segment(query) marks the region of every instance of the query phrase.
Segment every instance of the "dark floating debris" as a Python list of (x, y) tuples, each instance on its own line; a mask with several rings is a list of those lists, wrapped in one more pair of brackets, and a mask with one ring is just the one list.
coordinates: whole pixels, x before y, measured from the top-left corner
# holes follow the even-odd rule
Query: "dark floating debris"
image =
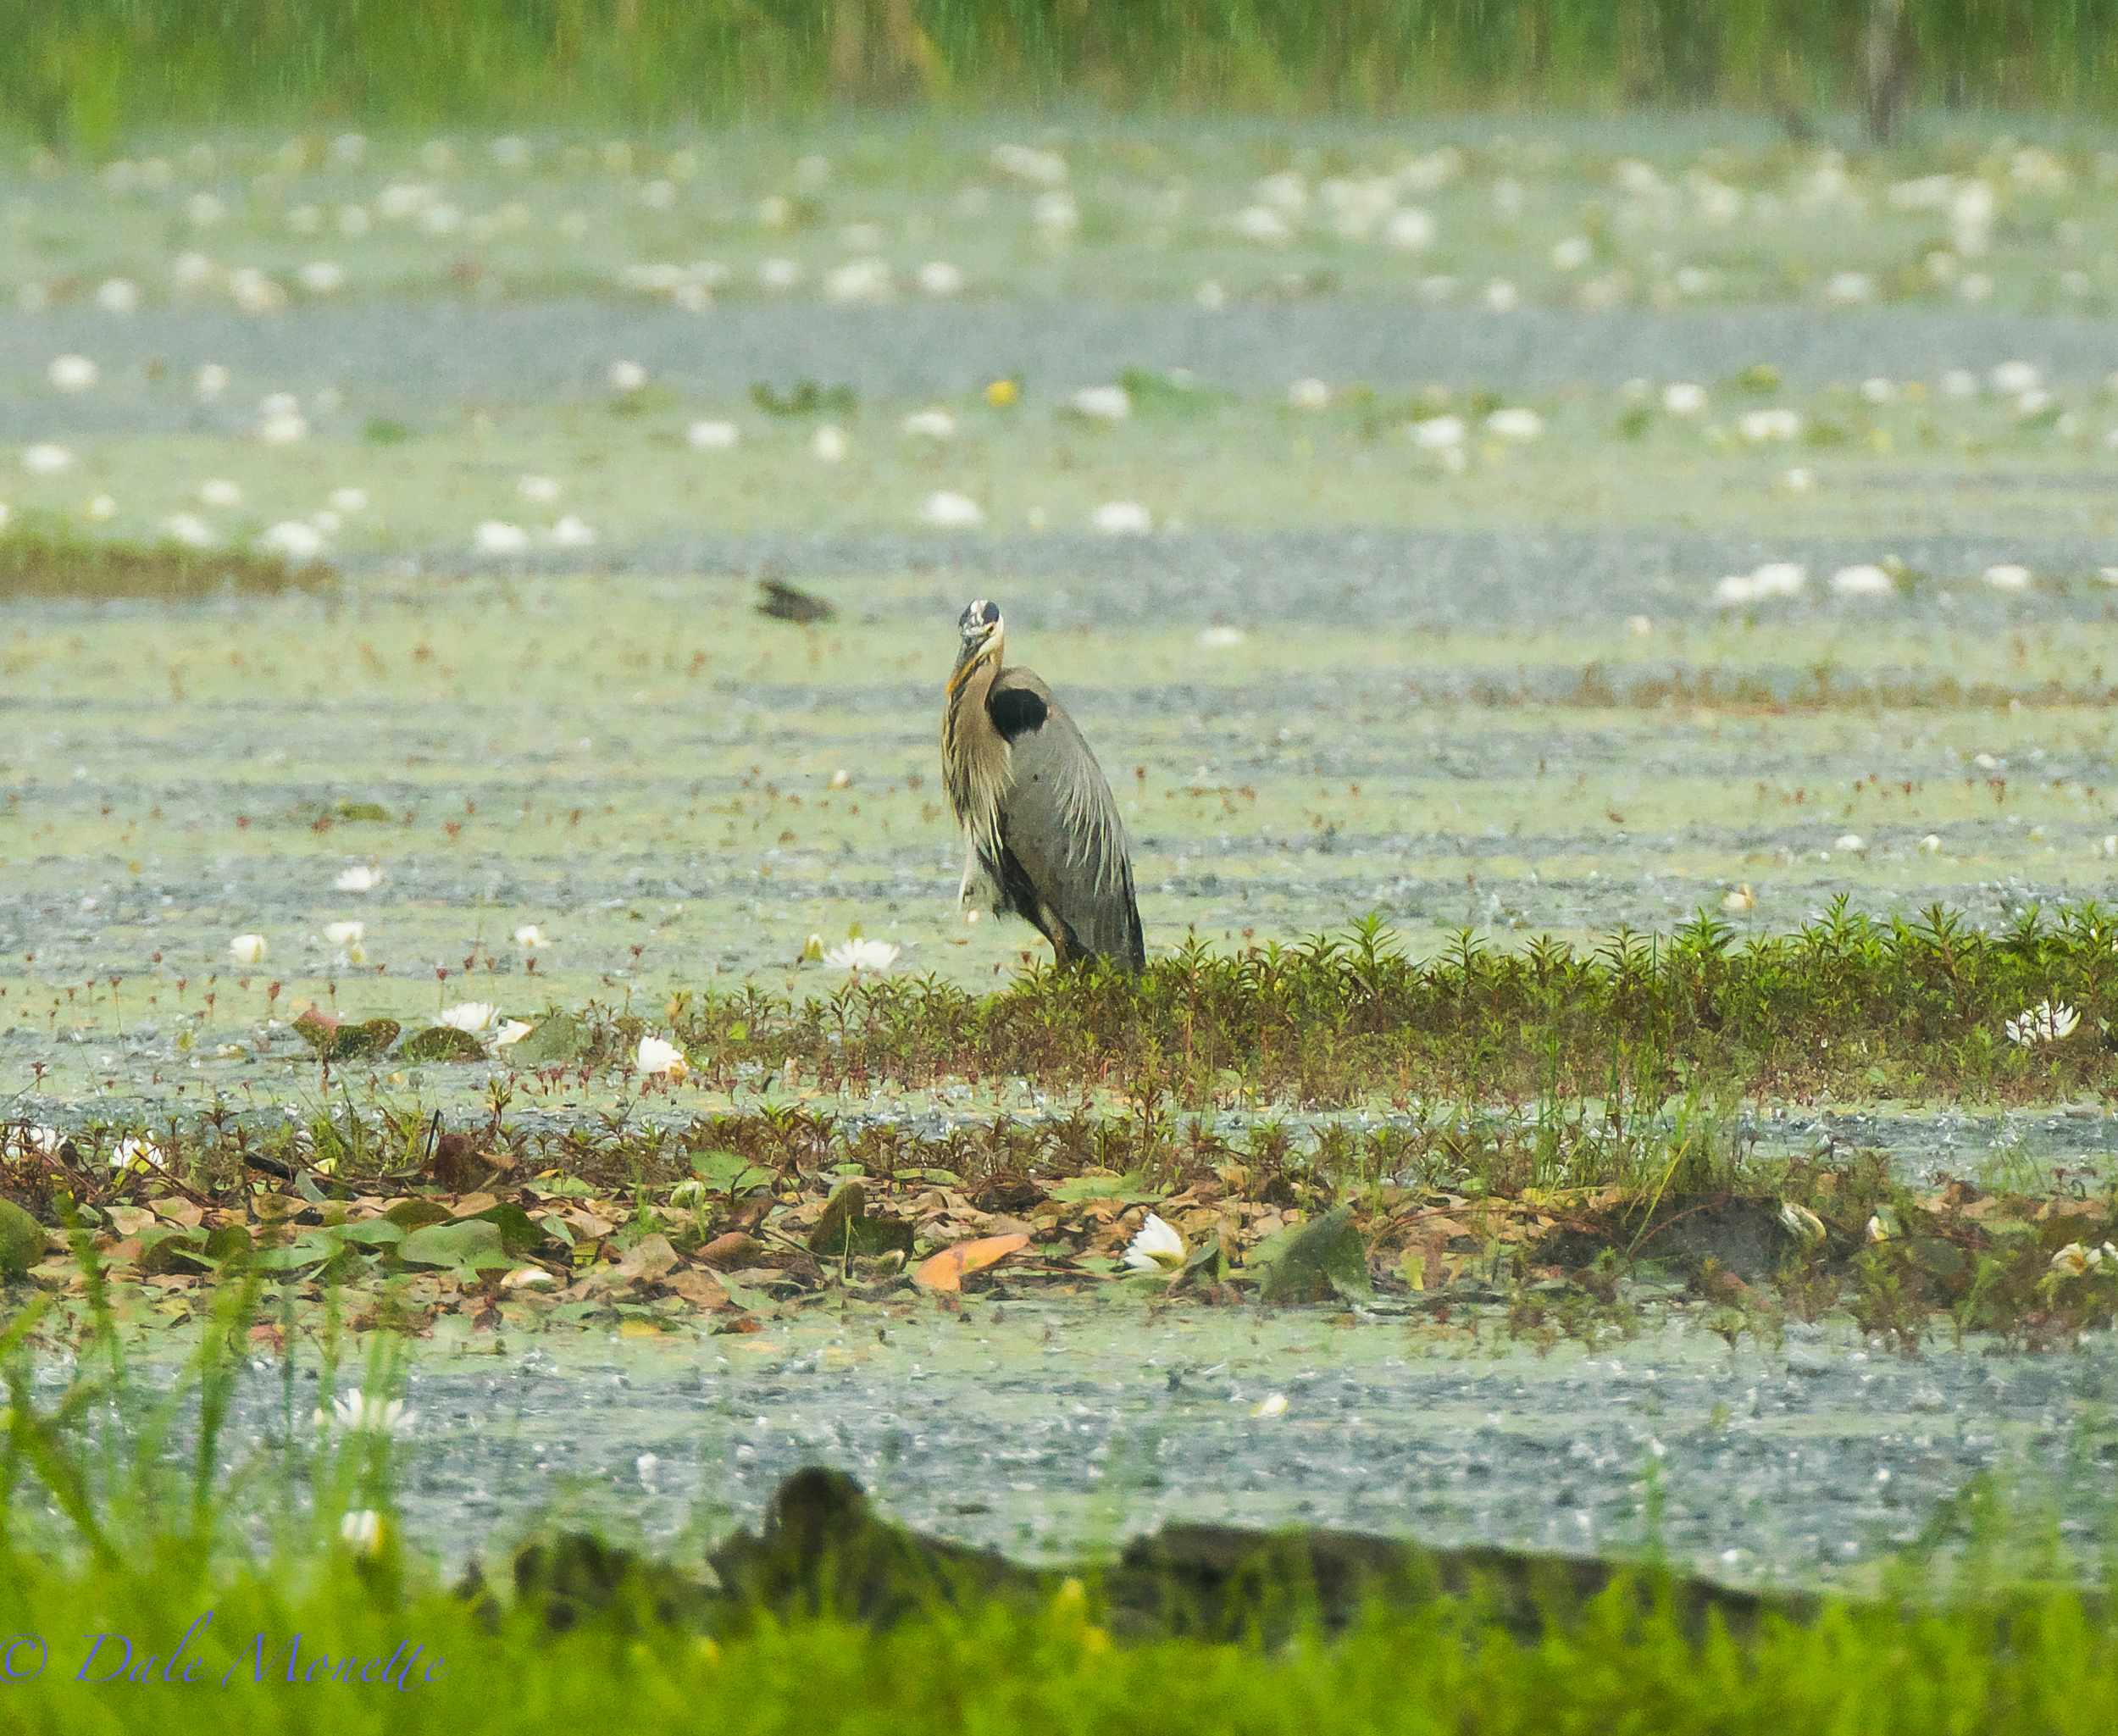
[[(1068, 1570), (1028, 1568), (995, 1553), (925, 1536), (878, 1518), (860, 1485), (839, 1471), (811, 1467), (783, 1480), (758, 1534), (739, 1531), (709, 1556), (710, 1575), (697, 1578), (575, 1532), (524, 1547), (512, 1564), (516, 1595), (558, 1632), (602, 1618), (630, 1628), (663, 1624), (729, 1636), (766, 1621), (826, 1612), (881, 1628), (940, 1608), (999, 1604), (1028, 1611), (1089, 1583), (1095, 1612), (1118, 1639), (1145, 1642), (1178, 1634), (1226, 1640), (1252, 1633), (1280, 1644), (1306, 1630), (1343, 1631), (1374, 1607), (1407, 1615), (1439, 1599), (1454, 1597), (1526, 1642), (1581, 1623), (1590, 1604), (1616, 1583), (1627, 1586), (1640, 1612), (1667, 1606), (1696, 1639), (1716, 1616), (1738, 1639), (1754, 1635), (1767, 1614), (1799, 1622), (1816, 1615), (1819, 1600), (1800, 1593), (1752, 1593), (1659, 1567), (1489, 1548), (1432, 1549), (1377, 1536), (1327, 1530), (1263, 1532), (1179, 1522), (1131, 1542), (1114, 1565)], [(456, 1589), (491, 1622), (501, 1611), (475, 1562)]]
[(757, 613), (768, 618), (805, 624), (817, 624), (834, 618), (837, 612), (834, 605), (827, 599), (807, 593), (774, 578), (764, 578), (758, 580), (762, 599), (757, 606)]

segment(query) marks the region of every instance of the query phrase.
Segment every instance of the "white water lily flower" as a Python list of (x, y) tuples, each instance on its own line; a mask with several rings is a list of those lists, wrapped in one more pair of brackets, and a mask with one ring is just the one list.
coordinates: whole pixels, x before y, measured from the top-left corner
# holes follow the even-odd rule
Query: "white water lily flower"
[(494, 1029), (491, 1040), (494, 1047), (502, 1048), (512, 1045), (530, 1034), (535, 1027), (529, 1022), (513, 1019), (502, 1019)]
[(513, 939), (516, 945), (531, 949), (549, 944), (548, 939), (540, 927), (533, 923), (519, 926), (513, 931)]
[(260, 424), (258, 433), (260, 441), (268, 446), (284, 446), (296, 443), (306, 438), (310, 429), (306, 419), (298, 410), (283, 409), (269, 413)]
[(1691, 417), (1703, 413), (1708, 405), (1709, 397), (1704, 387), (1694, 382), (1678, 381), (1665, 385), (1661, 397), (1661, 404), (1666, 413), (1678, 417)]
[(114, 496), (105, 493), (94, 496), (83, 505), (83, 513), (91, 522), (105, 523), (117, 515), (118, 507)]
[(1758, 593), (1752, 578), (1747, 574), (1733, 574), (1725, 576), (1717, 581), (1714, 591), (1714, 601), (1724, 607), (1739, 607), (1756, 601)]
[(939, 491), (929, 496), (921, 506), (919, 515), (923, 521), (932, 526), (946, 529), (973, 527), (983, 523), (984, 516), (983, 510), (975, 501), (964, 495), (949, 491)]
[(0, 1148), (4, 1148), (11, 1136), (21, 1154), (58, 1157), (67, 1137), (61, 1130), (44, 1124), (29, 1123), (0, 1132)]
[(1246, 207), (1238, 212), (1233, 220), (1235, 232), (1245, 240), (1271, 246), (1284, 246), (1294, 239), (1294, 230), (1285, 215), (1268, 205), (1256, 204)]
[(500, 1015), (496, 1004), (474, 1001), (456, 1004), (440, 1012), (434, 1021), (435, 1025), (460, 1030), (475, 1035), (483, 1035), (496, 1025)]
[(1147, 1271), (1173, 1271), (1182, 1267), (1189, 1252), (1179, 1231), (1150, 1212), (1127, 1247), (1123, 1259), (1129, 1268)]
[(1534, 439), (1543, 431), (1543, 421), (1538, 412), (1526, 408), (1507, 408), (1494, 412), (1487, 417), (1483, 424), (1487, 432), (1502, 440), (1524, 441)]
[(1129, 419), (1134, 407), (1129, 394), (1123, 385), (1108, 385), (1085, 388), (1074, 394), (1070, 404), (1076, 413), (1093, 419), (1116, 422)]
[(965, 277), (960, 268), (946, 261), (934, 261), (920, 265), (916, 275), (917, 284), (923, 292), (937, 297), (954, 296), (962, 291)]
[(1860, 835), (1849, 833), (1840, 836), (1836, 840), (1834, 848), (1847, 852), (1858, 852), (1865, 848), (1865, 841)]
[(530, 546), (529, 533), (521, 527), (506, 521), (487, 520), (478, 523), (474, 534), (474, 546), (478, 552), (487, 554), (515, 554), (525, 551)]
[(1429, 213), (1421, 208), (1408, 207), (1394, 211), (1385, 221), (1383, 232), (1384, 244), (1395, 251), (1409, 252), (1422, 251), (1433, 244), (1436, 233), (1435, 223)]
[(1790, 1201), (1783, 1201), (1779, 1215), (1781, 1221), (1792, 1234), (1805, 1243), (1820, 1243), (1826, 1239), (1826, 1228), (1819, 1217), (1809, 1208)]
[(1519, 292), (1513, 283), (1505, 279), (1494, 279), (1486, 285), (1481, 299), (1487, 311), (1500, 314), (1512, 311), (1519, 305)]
[(150, 1141), (141, 1138), (128, 1137), (119, 1140), (114, 1147), (109, 1167), (114, 1173), (144, 1172), (149, 1169), (165, 1170), (167, 1164), (165, 1156)]
[(1938, 854), (1943, 846), (1943, 840), (1939, 835), (1929, 834), (1921, 839), (1918, 847), (1922, 853)]
[(1410, 425), (1410, 435), (1415, 446), (1424, 451), (1444, 451), (1461, 446), (1466, 438), (1467, 426), (1462, 419), (1453, 415), (1444, 415), (1415, 422)]
[(1806, 568), (1799, 563), (1786, 562), (1767, 562), (1755, 568), (1750, 577), (1756, 593), (1760, 596), (1794, 596), (1805, 587), (1807, 577)]
[(369, 504), (369, 496), (366, 489), (356, 486), (342, 486), (332, 490), (328, 497), (330, 506), (335, 512), (344, 514), (353, 514), (366, 511)]
[(374, 1556), (380, 1548), (385, 1528), (382, 1516), (373, 1508), (348, 1511), (341, 1518), (340, 1537), (359, 1555)]
[(297, 268), (296, 276), (302, 287), (313, 295), (324, 296), (334, 294), (345, 286), (347, 274), (342, 265), (333, 260), (321, 259), (306, 262)]
[(1893, 583), (1886, 569), (1871, 563), (1860, 563), (1841, 568), (1833, 574), (1831, 581), (1832, 590), (1838, 595), (1860, 596), (1888, 595), (1894, 590)]
[(327, 923), (323, 930), (325, 940), (331, 945), (342, 947), (358, 945), (364, 937), (364, 923), (350, 920)]
[(846, 261), (826, 272), (823, 286), (827, 300), (846, 304), (880, 305), (892, 299), (893, 280), (888, 263), (879, 258), (869, 257)]
[(1550, 261), (1555, 269), (1564, 273), (1572, 273), (1587, 264), (1593, 257), (1593, 246), (1587, 237), (1577, 235), (1566, 237), (1554, 244), (1550, 251)]
[(756, 271), (757, 280), (760, 287), (769, 293), (785, 293), (799, 286), (804, 275), (802, 267), (799, 262), (782, 258), (772, 258), (760, 262)]
[(21, 456), (22, 467), (32, 475), (49, 476), (61, 474), (71, 467), (74, 458), (70, 451), (63, 446), (50, 442), (39, 442), (24, 448)]
[(229, 954), (236, 962), (248, 965), (261, 962), (267, 954), (268, 944), (264, 935), (246, 932), (233, 938), (229, 946)]
[(1784, 407), (1746, 410), (1738, 418), (1738, 430), (1742, 440), (1755, 444), (1788, 441), (1799, 437), (1802, 430), (1801, 418), (1794, 411)]
[(2013, 1019), (2004, 1021), (2007, 1037), (2021, 1047), (2031, 1048), (2057, 1042), (2072, 1034), (2078, 1025), (2078, 1013), (2071, 1007), (2046, 1000)]
[(879, 972), (889, 970), (899, 956), (901, 949), (896, 944), (868, 939), (851, 940), (829, 950), (823, 954), (822, 962), (827, 965), (854, 971), (868, 970)]
[(1227, 625), (1209, 626), (1200, 633), (1197, 641), (1201, 647), (1211, 649), (1231, 648), (1245, 643), (1246, 636), (1240, 629)]
[(412, 1434), (419, 1412), (407, 1407), (402, 1398), (385, 1400), (366, 1397), (361, 1389), (354, 1388), (332, 1400), (332, 1412), (327, 1415), (319, 1406), (312, 1412), (311, 1425), (321, 1428), (335, 1425), (350, 1431), (384, 1433), (402, 1439)]
[(139, 287), (133, 280), (123, 278), (110, 278), (98, 286), (96, 296), (97, 306), (105, 312), (118, 314), (130, 314), (137, 311), (141, 297)]
[(180, 513), (165, 517), (160, 523), (164, 534), (172, 541), (188, 547), (205, 548), (213, 546), (217, 540), (210, 524), (196, 513)]
[(704, 451), (732, 449), (739, 444), (740, 435), (738, 425), (731, 422), (709, 419), (693, 422), (687, 430), (688, 441), (694, 449)]
[(2080, 1277), (2101, 1268), (2107, 1258), (2118, 1264), (2118, 1248), (2108, 1240), (2099, 1245), (2089, 1248), (2078, 1241), (2072, 1242), (2054, 1253), (2049, 1262), (2050, 1270), (2063, 1275)]
[(1134, 502), (1117, 501), (1102, 503), (1091, 513), (1091, 523), (1095, 530), (1106, 535), (1144, 535), (1152, 530), (1151, 515), (1145, 506)]
[(339, 891), (362, 892), (371, 890), (381, 884), (384, 872), (372, 865), (356, 865), (342, 870), (334, 879), (334, 888)]
[(558, 1280), (552, 1273), (540, 1267), (526, 1266), (508, 1272), (500, 1281), (503, 1290), (557, 1286)]
[(264, 552), (281, 555), (290, 560), (302, 562), (314, 560), (321, 555), (326, 544), (322, 535), (308, 524), (297, 520), (285, 520), (273, 525), (258, 538), (258, 547)]
[(1993, 391), (2002, 396), (2016, 397), (2038, 388), (2042, 383), (2041, 373), (2035, 364), (2021, 359), (2011, 359), (1998, 364), (1990, 371), (1989, 382)]
[(99, 378), (99, 369), (93, 359), (77, 354), (68, 353), (54, 358), (48, 366), (47, 377), (51, 385), (57, 390), (70, 392), (86, 391), (95, 386)]
[(1252, 1417), (1264, 1419), (1276, 1418), (1285, 1414), (1289, 1408), (1289, 1401), (1283, 1393), (1272, 1392), (1254, 1406), (1250, 1413)]
[(674, 1044), (661, 1037), (647, 1036), (640, 1039), (635, 1056), (635, 1068), (641, 1073), (652, 1075), (665, 1074), (679, 1079), (686, 1076), (689, 1071), (688, 1060), (682, 1050)]
[(546, 535), (554, 546), (563, 547), (581, 547), (593, 545), (597, 540), (597, 532), (578, 515), (569, 513), (562, 517), (551, 526)]
[(956, 424), (947, 411), (938, 408), (931, 408), (907, 416), (901, 424), (902, 432), (909, 435), (935, 440), (946, 440), (953, 436)]
[(635, 361), (620, 359), (611, 363), (607, 374), (608, 382), (613, 389), (621, 392), (630, 393), (640, 390), (647, 382), (647, 370)]
[(518, 478), (516, 488), (517, 494), (524, 500), (543, 504), (557, 502), (563, 490), (563, 485), (558, 479), (540, 474), (524, 474)]
[(202, 504), (217, 508), (231, 508), (241, 505), (245, 496), (240, 485), (230, 480), (215, 478), (208, 480), (199, 486), (198, 496)]
[(2030, 569), (2024, 566), (2014, 563), (1997, 563), (1984, 569), (1982, 577), (1985, 583), (1994, 589), (2010, 591), (2020, 591), (2028, 589), (2033, 576)]
[(1860, 305), (1873, 300), (1876, 293), (1876, 281), (1869, 274), (1850, 271), (1834, 273), (1827, 282), (1821, 297), (1827, 305), (1840, 306)]
[(1319, 411), (1327, 408), (1330, 402), (1331, 392), (1328, 383), (1319, 378), (1306, 377), (1294, 381), (1289, 388), (1288, 402), (1291, 408), (1309, 411)]
[(823, 424), (816, 429), (811, 441), (811, 452), (819, 461), (833, 463), (840, 462), (846, 457), (850, 445), (848, 437), (842, 429), (834, 424)]

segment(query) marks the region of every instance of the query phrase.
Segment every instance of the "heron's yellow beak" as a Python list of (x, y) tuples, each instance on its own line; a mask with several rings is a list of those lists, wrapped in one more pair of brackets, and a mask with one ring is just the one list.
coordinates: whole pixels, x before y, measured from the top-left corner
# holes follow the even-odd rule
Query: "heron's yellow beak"
[(947, 691), (952, 696), (959, 691), (989, 655), (995, 662), (998, 662), (1002, 640), (996, 624), (984, 633), (965, 640), (948, 682)]

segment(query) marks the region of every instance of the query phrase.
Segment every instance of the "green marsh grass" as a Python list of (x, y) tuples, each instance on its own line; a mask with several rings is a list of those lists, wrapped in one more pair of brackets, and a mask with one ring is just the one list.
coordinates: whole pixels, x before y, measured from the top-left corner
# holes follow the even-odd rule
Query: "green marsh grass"
[[(695, 1066), (715, 1083), (739, 1083), (743, 1064), (799, 1068), (827, 1089), (1018, 1077), (1051, 1086), (1097, 1084), (1177, 1107), (1555, 1100), (1666, 1102), (1694, 1079), (1716, 1080), (1726, 1094), (2044, 1099), (2103, 1088), (2112, 1074), (2106, 1022), (2118, 1013), (2118, 919), (2089, 902), (2045, 917), (2033, 908), (1995, 935), (1938, 906), (1909, 920), (1850, 912), (1842, 896), (1827, 916), (1792, 932), (1737, 940), (1732, 926), (1707, 912), (1667, 936), (1621, 932), (1592, 952), (1548, 938), (1503, 951), (1466, 932), (1433, 958), (1409, 958), (1377, 919), (1296, 945), (1212, 953), (1198, 942), (1137, 974), (1035, 970), (983, 997), (928, 979), (857, 981), (797, 1005), (757, 989), (677, 996), (669, 1010)], [(2063, 1040), (2027, 1049), (2008, 1040), (2004, 1023), (2046, 1000), (2073, 1007), (2080, 1023)], [(612, 1025), (613, 1051), (645, 1023)]]
[[(146, 9), (116, 0), (7, 0), (0, 13), (14, 50), (0, 65), (0, 110), (53, 143), (104, 144), (128, 127), (298, 119), (304, 123), (653, 124), (785, 113), (840, 100), (989, 106), (1060, 100), (1270, 112), (1392, 113), (1404, 107), (1732, 103), (1793, 108), (1858, 102), (1866, 0), (1698, 0), (1663, 7), (1587, 0), (1159, 0), (1117, 9), (1028, 0), (618, 0), (588, 7), (566, 0), (378, 0), (359, 6), (290, 8), (270, 0), (175, 0)], [(1907, 7), (1901, 36), (1913, 101), (2108, 108), (2118, 72), (2118, 9), (2096, 0), (2066, 6), (1943, 0)]]
[(296, 590), (317, 591), (336, 587), (339, 575), (323, 563), (293, 565), (282, 556), (239, 550), (198, 549), (171, 541), (151, 544), (85, 536), (42, 519), (27, 515), (0, 533), (0, 601), (33, 597), (61, 597), (91, 600), (127, 598), (186, 600), (223, 594), (275, 594)]

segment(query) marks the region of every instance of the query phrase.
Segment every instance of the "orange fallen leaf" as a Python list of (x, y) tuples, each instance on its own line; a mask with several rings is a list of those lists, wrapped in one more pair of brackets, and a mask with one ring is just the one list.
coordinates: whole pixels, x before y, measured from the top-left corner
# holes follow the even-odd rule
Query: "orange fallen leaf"
[(922, 1287), (945, 1291), (959, 1291), (963, 1275), (995, 1264), (1029, 1244), (1029, 1235), (1017, 1233), (955, 1244), (930, 1257), (912, 1273), (913, 1283)]

